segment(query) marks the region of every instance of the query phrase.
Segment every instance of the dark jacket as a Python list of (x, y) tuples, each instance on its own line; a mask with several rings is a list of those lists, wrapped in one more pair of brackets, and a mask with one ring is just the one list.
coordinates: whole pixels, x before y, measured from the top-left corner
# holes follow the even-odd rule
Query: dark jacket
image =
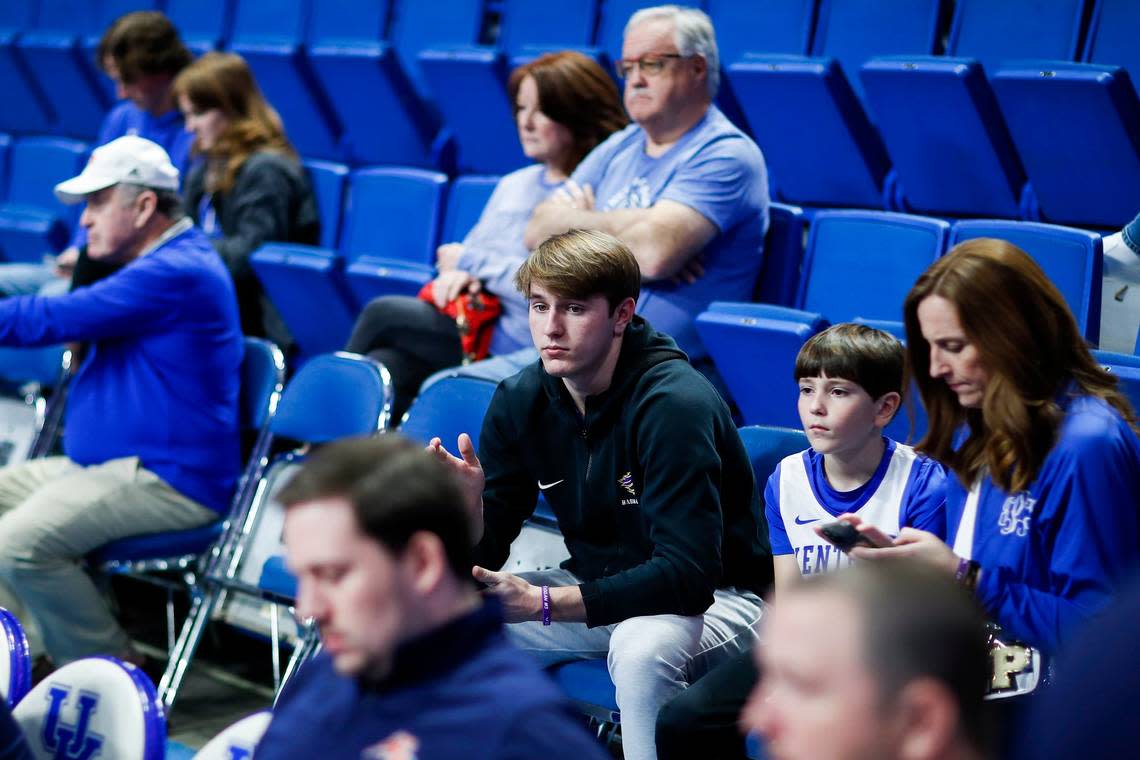
[(547, 760), (601, 760), (608, 755), (586, 730), (585, 722), (571, 710), (562, 694), (538, 667), (507, 641), (498, 604), (493, 602), (468, 615), (400, 646), (394, 653), (392, 673), (376, 684), (336, 674), (326, 653), (305, 664), (282, 692), (269, 727), (253, 755), (262, 760), (327, 760), (389, 757), (425, 760), (520, 760), (536, 758)]
[[(316, 245), (319, 241), (320, 225), (316, 201), (308, 179), (301, 165), (295, 160), (274, 152), (262, 151), (250, 156), (237, 172), (233, 186), (227, 193), (215, 193), (211, 203), (223, 236), (212, 239), (212, 243), (223, 259), (234, 280), (241, 313), (243, 331), (249, 335), (266, 336), (283, 345), (292, 342), (279, 316), (265, 297), (249, 263), (250, 255), (264, 243), (273, 241)], [(197, 224), (201, 225), (202, 200), (205, 193), (205, 162), (199, 162), (188, 175), (185, 186), (185, 208)]]
[(762, 591), (772, 582), (772, 565), (766, 527), (761, 519), (750, 461), (724, 402), (705, 378), (692, 368), (673, 340), (636, 316), (625, 335), (612, 383), (604, 393), (587, 398), (585, 419), (581, 418), (562, 380), (549, 376), (538, 362), (500, 384), (483, 424), (479, 453), (486, 476), (484, 496), (484, 535), (475, 552), (479, 565), (501, 568), (524, 521), (532, 514), (540, 486), (557, 519), (571, 557), (563, 566), (585, 581), (581, 587), (589, 626), (607, 625), (635, 616), (661, 614), (700, 615), (711, 605), (715, 588), (730, 586)]

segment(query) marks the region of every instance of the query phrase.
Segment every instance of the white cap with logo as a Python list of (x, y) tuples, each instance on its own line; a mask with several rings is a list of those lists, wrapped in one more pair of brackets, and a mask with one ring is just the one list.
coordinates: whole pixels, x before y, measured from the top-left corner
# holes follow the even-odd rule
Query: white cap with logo
[(83, 171), (77, 176), (57, 184), (54, 189), (56, 195), (64, 204), (74, 204), (84, 201), (86, 196), (117, 184), (124, 183), (139, 185), (153, 189), (177, 191), (179, 187), (179, 173), (162, 147), (152, 141), (133, 135), (127, 135), (109, 142), (95, 149)]

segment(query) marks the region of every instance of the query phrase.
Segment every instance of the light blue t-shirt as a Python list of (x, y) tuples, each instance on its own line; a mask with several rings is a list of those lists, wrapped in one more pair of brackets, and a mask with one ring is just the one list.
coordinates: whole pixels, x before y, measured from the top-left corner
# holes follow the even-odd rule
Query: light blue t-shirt
[(692, 284), (675, 284), (669, 280), (644, 282), (637, 310), (657, 329), (670, 334), (694, 362), (708, 356), (696, 333), (693, 320), (713, 300), (750, 301), (762, 259), (764, 238), (768, 224), (768, 186), (764, 158), (755, 143), (727, 119), (715, 106), (710, 106), (705, 116), (664, 155), (656, 158), (645, 155), (646, 137), (640, 126), (632, 125), (613, 135), (587, 155), (571, 177), (576, 182), (593, 186), (598, 211), (650, 207), (662, 200), (674, 201), (696, 210), (716, 226), (719, 232), (701, 254), (705, 274)]
[(514, 282), (515, 273), (529, 253), (523, 241), (524, 230), (534, 208), (563, 182), (547, 182), (544, 164), (534, 164), (506, 175), (498, 182), (476, 224), (462, 241), (465, 247), (457, 266), (482, 281), (486, 290), (501, 298), (502, 311), (492, 335), (490, 349), (491, 355), (500, 356), (532, 345), (529, 329), (527, 301), (516, 288)]

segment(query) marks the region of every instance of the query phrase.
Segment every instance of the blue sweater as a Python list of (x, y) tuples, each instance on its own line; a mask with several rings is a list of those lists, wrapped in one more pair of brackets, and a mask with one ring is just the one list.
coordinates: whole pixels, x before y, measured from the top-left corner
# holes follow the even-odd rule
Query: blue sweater
[[(987, 476), (982, 482), (972, 545), (972, 557), (983, 570), (977, 590), (978, 599), (1012, 637), (1054, 653), (1073, 627), (1108, 604), (1118, 583), (1140, 559), (1140, 441), (1118, 413), (1097, 397), (1065, 395), (1059, 402), (1065, 414), (1056, 442), (1028, 490), (1010, 495), (996, 487)], [(953, 544), (967, 496), (967, 488), (954, 477), (948, 478), (947, 523)]]
[(0, 301), (0, 345), (44, 345), (72, 341), (92, 341), (91, 350), (72, 383), (67, 404), (65, 450), (69, 458), (84, 466), (137, 455), (143, 465), (185, 496), (218, 511), (226, 509), (239, 468), (238, 399), (243, 346), (232, 282), (218, 255), (200, 232), (191, 226), (102, 281), (56, 297), (24, 296)]
[(329, 656), (322, 654), (302, 668), (282, 693), (269, 728), (253, 755), (259, 760), (393, 758), (424, 760), (523, 760), (600, 760), (608, 756), (586, 731), (584, 720), (568, 711), (564, 697), (523, 653), (507, 642), (498, 605), (489, 601), (476, 611), (397, 649), (394, 670), (380, 683), (367, 684), (335, 673)]

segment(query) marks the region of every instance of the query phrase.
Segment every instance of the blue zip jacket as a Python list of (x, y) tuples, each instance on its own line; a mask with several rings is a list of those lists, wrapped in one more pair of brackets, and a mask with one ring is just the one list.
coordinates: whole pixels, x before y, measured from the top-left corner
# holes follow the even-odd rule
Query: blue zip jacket
[(243, 345), (232, 281), (218, 255), (200, 232), (190, 226), (102, 281), (64, 295), (49, 297), (30, 295), (0, 300), (0, 345), (46, 345), (74, 341), (91, 341), (91, 350), (68, 390), (64, 451), (76, 464), (91, 465), (122, 457), (138, 456), (142, 465), (184, 495), (211, 509), (226, 510), (239, 469), (238, 400)]

